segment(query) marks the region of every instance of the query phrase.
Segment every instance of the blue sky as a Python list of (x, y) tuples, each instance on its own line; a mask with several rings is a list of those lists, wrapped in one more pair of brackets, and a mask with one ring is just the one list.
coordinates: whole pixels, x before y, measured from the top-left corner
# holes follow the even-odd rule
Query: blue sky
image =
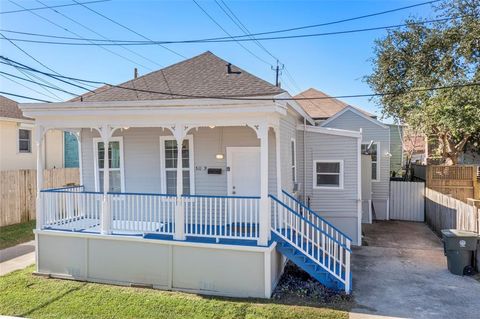
[[(344, 95), (370, 93), (369, 87), (361, 80), (371, 72), (374, 40), (386, 35), (385, 30), (360, 33), (299, 39), (264, 41), (263, 45), (283, 62), (297, 84), (295, 86), (284, 73), (281, 85), (292, 94), (299, 93), (298, 89), (317, 88), (331, 95)], [(88, 6), (154, 40), (172, 40), (226, 36), (192, 1), (139, 1), (113, 0)], [(415, 4), (425, 1), (225, 1), (251, 32), (260, 32), (338, 20)], [(92, 79), (113, 83), (120, 83), (130, 79), (136, 65), (95, 46), (83, 47), (73, 47), (23, 43), (17, 44), (39, 60), (59, 73), (80, 78)], [(274, 74), (269, 65), (258, 60), (237, 44), (233, 42), (216, 44), (176, 44), (169, 47), (189, 58), (208, 50), (225, 59), (270, 82), (274, 82)], [(305, 30), (298, 33), (325, 32), (401, 24), (408, 16), (433, 17), (431, 5), (425, 5), (407, 10), (331, 26)], [(72, 6), (56, 9), (60, 12), (110, 38), (136, 40), (143, 40), (137, 36), (80, 6)], [(72, 34), (28, 12), (0, 14), (0, 29), (68, 36)], [(184, 59), (158, 46), (128, 47), (161, 65), (166, 66)], [(98, 38), (99, 36), (79, 26), (49, 9), (34, 12), (83, 37)], [(237, 35), (242, 33), (219, 8), (215, 1), (198, 1), (229, 33)], [(18, 61), (42, 69), (38, 64), (9, 43), (2, 40), (0, 44), (1, 54)], [(138, 66), (141, 75), (161, 67), (118, 47), (108, 48), (151, 69)], [(46, 97), (0, 77), (0, 90), (40, 98)], [(344, 99), (349, 103), (379, 114), (379, 108), (367, 98)], [(263, 59), (274, 65), (274, 60), (253, 43), (244, 43), (248, 48)], [(20, 9), (17, 5), (7, 0), (0, 0), (0, 12)], [(27, 8), (42, 7), (37, 1), (14, 1)], [(70, 0), (54, 1), (40, 0), (48, 5), (71, 4)], [(30, 88), (48, 94), (35, 84), (25, 83)], [(21, 75), (15, 71), (2, 65), (0, 70)], [(58, 93), (65, 100), (69, 95)], [(4, 33), (7, 37), (13, 34)]]

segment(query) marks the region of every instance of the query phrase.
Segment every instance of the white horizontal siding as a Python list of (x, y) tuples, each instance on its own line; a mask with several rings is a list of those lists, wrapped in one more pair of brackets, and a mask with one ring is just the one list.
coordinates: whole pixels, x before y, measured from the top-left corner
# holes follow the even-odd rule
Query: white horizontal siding
[(390, 150), (390, 128), (384, 128), (351, 111), (347, 111), (337, 118), (326, 124), (326, 127), (336, 128), (355, 131), (362, 129), (362, 143), (368, 143), (372, 141), (380, 143), (379, 152), (380, 163), (379, 172), (379, 182), (372, 182), (372, 200), (388, 200), (389, 194), (390, 162), (390, 158), (387, 154)]
[[(212, 195), (227, 195), (226, 154), (226, 147), (243, 147), (260, 146), (260, 142), (254, 130), (248, 127), (216, 127), (212, 128), (206, 128), (192, 129), (189, 134), (193, 135), (194, 155), (195, 192), (199, 194)], [(169, 130), (158, 128), (129, 128), (131, 129), (116, 132), (114, 136), (123, 136), (125, 187), (125, 192), (161, 192), (160, 161), (160, 136), (171, 135)], [(99, 136), (96, 130), (83, 129), (82, 134), (82, 152), (84, 184), (87, 190), (95, 190), (94, 180), (93, 139)], [(269, 135), (269, 189), (272, 193), (276, 187), (275, 134), (271, 131)], [(221, 168), (223, 173), (219, 175), (207, 174), (207, 168)], [(219, 160), (214, 156), (219, 153), (224, 154), (224, 159)]]
[[(303, 151), (304, 143), (304, 131), (297, 130), (297, 145), (299, 181), (303, 184), (300, 192), (303, 196), (303, 190), (305, 190), (305, 203), (310, 197), (310, 207), (319, 214), (324, 217), (350, 236), (355, 242), (358, 237), (358, 211), (357, 207), (358, 187), (357, 181), (358, 177), (357, 166), (358, 161), (357, 142), (357, 138), (310, 132), (305, 132), (305, 168), (304, 165)], [(313, 188), (314, 177), (313, 170), (313, 164), (314, 160), (342, 160), (344, 163), (344, 189), (317, 189)]]

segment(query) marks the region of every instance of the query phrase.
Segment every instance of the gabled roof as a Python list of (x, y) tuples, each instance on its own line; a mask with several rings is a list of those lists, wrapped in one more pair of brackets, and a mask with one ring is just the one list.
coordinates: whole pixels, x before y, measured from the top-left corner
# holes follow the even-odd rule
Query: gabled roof
[[(302, 107), (312, 118), (317, 119), (327, 119), (333, 116), (344, 109), (350, 105), (340, 100), (335, 98), (331, 98), (330, 96), (323, 92), (313, 88), (310, 88), (305, 91), (293, 97), (298, 99), (297, 101)], [(352, 106), (354, 108), (358, 110), (366, 115), (370, 117), (375, 117), (375, 115), (360, 109)], [(321, 99), (302, 100), (298, 98), (319, 98)]]
[(349, 111), (373, 123), (374, 124), (379, 126), (385, 129), (389, 129), (389, 127), (376, 119), (376, 118), (369, 116), (360, 110), (352, 106), (348, 105), (348, 106), (344, 108), (344, 109), (337, 113), (335, 115), (320, 123), (320, 126), (325, 126), (336, 119), (340, 117), (345, 113)]
[(30, 118), (24, 117), (22, 111), (19, 109), (18, 104), (16, 101), (10, 99), (0, 95), (0, 118), (11, 118), (16, 119), (33, 120)]
[[(228, 62), (208, 51), (199, 55), (145, 75), (121, 84), (119, 86), (138, 89), (192, 96), (208, 96), (223, 97), (227, 96), (236, 97), (277, 95), (285, 91), (231, 64), (228, 73)], [(129, 90), (116, 87), (103, 86), (92, 93), (87, 93), (70, 101), (120, 101), (153, 100), (186, 98), (179, 96)]]

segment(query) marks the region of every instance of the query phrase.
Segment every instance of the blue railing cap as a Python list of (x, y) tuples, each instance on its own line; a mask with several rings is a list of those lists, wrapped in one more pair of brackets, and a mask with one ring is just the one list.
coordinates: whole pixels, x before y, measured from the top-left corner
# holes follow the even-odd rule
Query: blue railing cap
[(224, 195), (203, 195), (187, 194), (183, 194), (182, 197), (201, 198), (221, 198), (244, 199), (260, 199), (260, 197), (258, 196), (242, 196)]
[(68, 186), (57, 188), (53, 188), (43, 189), (39, 191), (41, 192), (59, 192), (65, 190), (76, 188), (84, 188), (84, 185), (77, 185), (73, 186)]

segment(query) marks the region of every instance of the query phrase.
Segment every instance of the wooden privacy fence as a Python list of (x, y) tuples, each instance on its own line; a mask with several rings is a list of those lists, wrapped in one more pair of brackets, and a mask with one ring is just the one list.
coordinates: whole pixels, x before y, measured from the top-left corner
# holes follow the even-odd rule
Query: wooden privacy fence
[(473, 198), (480, 199), (480, 188), (477, 175), (478, 170), (478, 166), (472, 165), (457, 165), (453, 166), (439, 165), (430, 165), (426, 166), (420, 165), (412, 165), (415, 179), (421, 179), (425, 180), (426, 186), (441, 193), (451, 195), (452, 197), (466, 202), (468, 198)]
[(425, 188), (426, 222), (439, 236), (442, 229), (457, 229), (473, 231), (479, 233), (480, 233), (480, 210), (474, 206), (429, 188)]
[(424, 205), (425, 201), (424, 196), (424, 190), (425, 186), (423, 182), (390, 181), (390, 200), (389, 219), (398, 220), (402, 220), (424, 222)]
[[(0, 171), (0, 226), (5, 226), (35, 219), (36, 181), (36, 169), (23, 170)], [(69, 184), (79, 184), (79, 168), (63, 168), (61, 169), (50, 169), (44, 170), (44, 188), (49, 188), (60, 187)]]

